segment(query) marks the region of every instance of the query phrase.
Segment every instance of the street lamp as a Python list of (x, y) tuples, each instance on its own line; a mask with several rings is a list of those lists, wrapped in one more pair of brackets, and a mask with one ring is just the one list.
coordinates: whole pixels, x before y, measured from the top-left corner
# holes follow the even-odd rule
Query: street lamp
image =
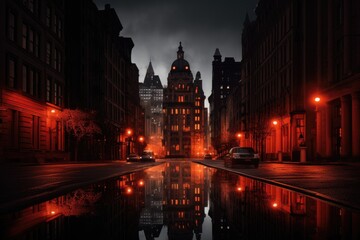
[[(275, 138), (277, 139), (275, 140), (279, 139), (280, 143), (280, 150), (278, 152), (278, 161), (281, 162), (282, 162), (282, 125), (281, 127), (282, 123), (280, 126), (279, 134), (276, 134)], [(273, 120), (272, 124), (273, 124), (275, 128), (277, 127), (278, 123), (278, 121), (277, 120)], [(276, 129), (276, 133), (278, 132)], [(276, 141), (275, 142), (276, 144)]]
[(128, 128), (127, 130), (126, 128), (127, 142), (128, 142), (127, 147), (127, 155), (131, 154), (130, 153), (131, 137), (133, 133), (132, 129)]
[(241, 145), (241, 140), (242, 134), (241, 133), (237, 133), (237, 135), (236, 135), (239, 140), (239, 148)]
[(146, 139), (142, 136), (139, 136), (138, 139), (139, 144), (138, 145), (138, 153), (140, 154), (142, 151), (142, 147), (145, 140)]
[(318, 95), (314, 98), (315, 106), (315, 112), (314, 125), (314, 129), (313, 133), (315, 134), (314, 141), (315, 139), (315, 152), (312, 153), (314, 158), (316, 158), (317, 154), (317, 153), (321, 148), (321, 136), (320, 132), (321, 126), (321, 112), (319, 111), (319, 107), (321, 99)]

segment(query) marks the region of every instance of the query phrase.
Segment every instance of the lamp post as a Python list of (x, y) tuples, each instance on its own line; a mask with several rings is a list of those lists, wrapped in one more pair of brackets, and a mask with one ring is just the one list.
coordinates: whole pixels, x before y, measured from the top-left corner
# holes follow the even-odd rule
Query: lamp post
[(127, 142), (127, 155), (131, 154), (130, 153), (131, 143), (131, 138), (133, 133), (132, 129), (128, 128), (127, 130), (126, 128)]
[[(277, 131), (275, 132), (279, 134), (276, 134), (276, 140), (279, 139), (280, 143), (280, 147), (278, 153), (278, 161), (281, 162), (282, 162), (283, 158), (282, 147), (282, 127), (280, 124), (280, 129), (279, 131), (275, 130)], [(278, 124), (278, 121), (276, 120), (275, 119), (272, 123), (274, 126), (276, 128)]]
[(143, 136), (139, 136), (138, 140), (139, 144), (138, 150), (138, 154), (141, 154), (142, 150), (142, 148), (144, 141), (145, 140)]
[(315, 149), (314, 154), (315, 154), (314, 158), (316, 158), (317, 154), (317, 153), (321, 148), (321, 136), (320, 132), (321, 126), (320, 127), (321, 121), (321, 114), (319, 110), (319, 105), (321, 101), (321, 98), (318, 96), (317, 95), (314, 99), (315, 105), (315, 114), (314, 125), (315, 143)]
[(241, 133), (237, 133), (237, 135), (236, 135), (239, 140), (239, 147), (241, 147), (241, 140), (242, 134)]

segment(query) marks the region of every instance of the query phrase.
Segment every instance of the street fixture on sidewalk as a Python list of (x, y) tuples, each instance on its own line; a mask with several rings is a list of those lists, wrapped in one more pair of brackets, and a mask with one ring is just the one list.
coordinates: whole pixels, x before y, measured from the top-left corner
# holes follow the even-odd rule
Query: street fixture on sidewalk
[(241, 140), (242, 134), (241, 133), (237, 133), (236, 135), (239, 140), (239, 147), (241, 147)]
[(140, 154), (143, 150), (143, 146), (145, 139), (143, 136), (139, 136), (138, 139), (138, 153)]
[(126, 132), (127, 139), (126, 137), (127, 143), (127, 155), (131, 154), (130, 153), (131, 146), (131, 142), (132, 138), (131, 140), (133, 134), (133, 130), (131, 128), (127, 128), (125, 132)]
[(316, 96), (315, 98), (314, 96), (315, 108), (314, 127), (313, 126), (314, 130), (312, 133), (316, 135), (314, 137), (313, 135), (315, 142), (314, 147), (315, 151), (312, 156), (315, 160), (316, 159), (317, 153), (320, 149), (321, 147), (321, 143), (322, 139), (319, 138), (321, 138), (321, 134), (318, 132), (321, 128), (320, 123), (321, 125), (321, 112), (319, 111), (319, 107), (321, 100), (322, 99), (318, 96)]
[[(280, 135), (279, 139), (280, 143), (280, 150), (278, 152), (278, 161), (281, 162), (282, 162), (283, 156), (283, 152), (281, 151), (283, 151), (282, 147), (283, 149), (282, 143), (283, 139), (281, 138), (283, 137), (282, 134), (282, 123), (280, 126)], [(273, 124), (276, 129), (276, 126), (277, 128), (278, 122), (277, 120), (273, 120), (272, 124)]]

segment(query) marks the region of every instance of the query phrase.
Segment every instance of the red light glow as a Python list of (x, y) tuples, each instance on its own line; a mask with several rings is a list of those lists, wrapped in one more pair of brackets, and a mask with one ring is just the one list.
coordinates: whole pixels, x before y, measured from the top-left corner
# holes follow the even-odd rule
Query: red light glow
[(274, 123), (272, 124), (276, 126), (278, 123), (275, 119), (272, 123)]
[(56, 111), (57, 110), (53, 109), (52, 108), (51, 113), (55, 113)]
[(131, 194), (133, 192), (132, 188), (128, 187), (126, 190), (126, 192), (127, 194)]
[(132, 129), (128, 129), (127, 128), (126, 133), (128, 136), (132, 135)]
[(273, 208), (277, 208), (278, 206), (278, 205), (275, 201), (272, 205)]
[(140, 180), (139, 182), (139, 186), (144, 186), (144, 181)]
[(240, 192), (242, 191), (242, 187), (237, 187), (237, 191)]
[(314, 101), (318, 103), (318, 101), (319, 103), (321, 99), (320, 98), (320, 97), (316, 97), (315, 96)]

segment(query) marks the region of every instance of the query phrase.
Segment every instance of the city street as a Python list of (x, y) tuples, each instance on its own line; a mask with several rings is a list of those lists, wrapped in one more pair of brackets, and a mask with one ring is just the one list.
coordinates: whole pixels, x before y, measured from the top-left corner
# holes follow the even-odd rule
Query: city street
[[(145, 169), (162, 163), (169, 160), (158, 160), (154, 163), (127, 163), (122, 161), (114, 162), (92, 163), (62, 164), (28, 165), (12, 165), (2, 166), (0, 172), (2, 193), (0, 196), (0, 212), (9, 211), (15, 207), (20, 207), (29, 203), (46, 199), (82, 186), (109, 178), (128, 173)], [(356, 163), (303, 164), (289, 163), (261, 163), (258, 169), (245, 166), (241, 166), (231, 169), (225, 168), (222, 160), (195, 160), (195, 162), (216, 168), (224, 169), (252, 178), (291, 189), (315, 197), (352, 208), (356, 210), (360, 210), (360, 189), (359, 191), (360, 180), (359, 175), (360, 165)]]

